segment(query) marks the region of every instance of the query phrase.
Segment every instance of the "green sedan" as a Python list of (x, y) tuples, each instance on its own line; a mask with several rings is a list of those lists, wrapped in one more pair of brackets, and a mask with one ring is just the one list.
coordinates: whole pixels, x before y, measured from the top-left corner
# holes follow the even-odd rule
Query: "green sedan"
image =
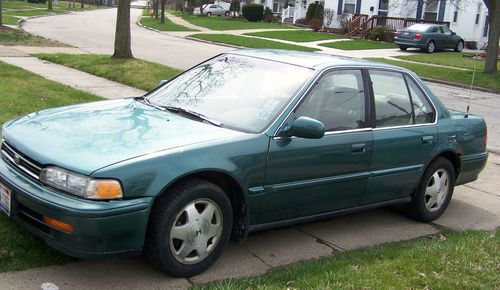
[(0, 211), (55, 248), (69, 255), (82, 258), (143, 254), (162, 271), (177, 276), (191, 276), (203, 272), (218, 259), (229, 239), (242, 240), (251, 232), (303, 222), (376, 207), (402, 204), (410, 217), (427, 222), (440, 218), (450, 202), (455, 186), (476, 180), (488, 157), (486, 150), (487, 128), (481, 117), (447, 109), (414, 73), (398, 67), (356, 59), (319, 54), (270, 50), (239, 50), (214, 57), (166, 82), (144, 96), (84, 104), (35, 112), (3, 124), (0, 166)]

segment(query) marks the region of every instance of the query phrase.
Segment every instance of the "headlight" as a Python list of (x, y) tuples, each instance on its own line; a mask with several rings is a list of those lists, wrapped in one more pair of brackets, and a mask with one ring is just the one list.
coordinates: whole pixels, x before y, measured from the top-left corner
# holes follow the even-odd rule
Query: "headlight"
[(89, 199), (111, 199), (122, 198), (123, 194), (120, 182), (112, 179), (94, 179), (87, 176), (56, 167), (48, 167), (41, 170), (40, 181), (46, 184), (70, 193)]

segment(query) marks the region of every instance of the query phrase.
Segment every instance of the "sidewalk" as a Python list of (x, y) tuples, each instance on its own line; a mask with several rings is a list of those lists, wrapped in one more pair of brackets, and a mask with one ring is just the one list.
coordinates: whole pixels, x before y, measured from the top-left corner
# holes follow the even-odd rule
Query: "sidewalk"
[(17, 66), (42, 76), (47, 79), (58, 82), (71, 87), (108, 99), (113, 99), (134, 96), (139, 96), (145, 94), (145, 91), (134, 88), (115, 82), (86, 73), (78, 70), (41, 60), (35, 57), (31, 57), (16, 50), (8, 51), (0, 46), (0, 61)]

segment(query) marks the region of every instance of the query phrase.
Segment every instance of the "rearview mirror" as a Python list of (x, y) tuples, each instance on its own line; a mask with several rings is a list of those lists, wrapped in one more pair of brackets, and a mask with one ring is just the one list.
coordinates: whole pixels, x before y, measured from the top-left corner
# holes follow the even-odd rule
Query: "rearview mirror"
[(315, 119), (307, 117), (301, 116), (294, 121), (290, 127), (286, 132), (287, 136), (294, 136), (302, 138), (313, 139), (319, 139), (323, 137), (325, 132), (325, 127), (323, 123)]

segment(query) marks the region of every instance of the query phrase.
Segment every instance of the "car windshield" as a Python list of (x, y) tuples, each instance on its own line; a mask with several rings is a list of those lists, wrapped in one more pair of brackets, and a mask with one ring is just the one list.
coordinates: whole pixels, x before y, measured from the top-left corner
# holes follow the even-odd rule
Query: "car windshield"
[(176, 107), (200, 114), (207, 118), (216, 121), (224, 127), (255, 133), (260, 132), (268, 126), (313, 73), (312, 69), (263, 59), (227, 54), (212, 59), (182, 74), (148, 95), (148, 101), (154, 105), (164, 107)]
[(430, 27), (430, 25), (426, 24), (414, 24), (410, 26), (407, 29), (412, 31), (423, 32), (427, 31)]

